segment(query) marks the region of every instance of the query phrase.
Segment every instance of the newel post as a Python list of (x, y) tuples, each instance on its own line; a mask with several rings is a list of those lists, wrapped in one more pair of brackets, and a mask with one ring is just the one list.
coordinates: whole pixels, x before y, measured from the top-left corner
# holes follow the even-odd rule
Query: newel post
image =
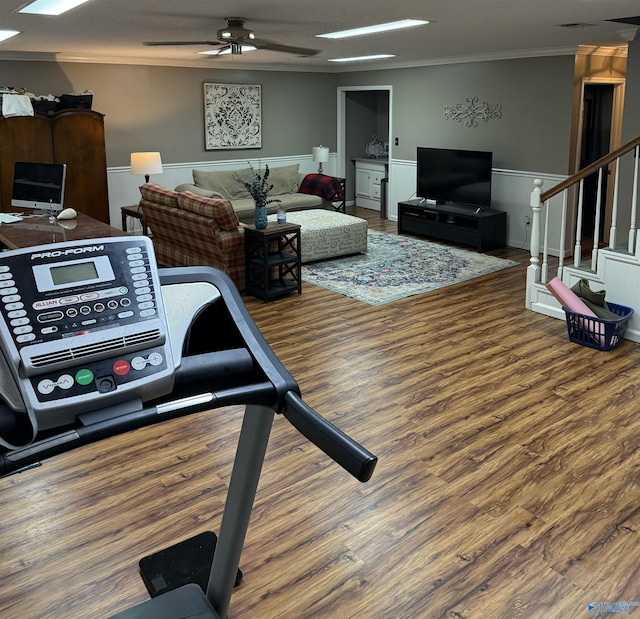
[(539, 179), (534, 179), (534, 187), (530, 197), (530, 205), (532, 209), (531, 239), (530, 246), (530, 264), (527, 269), (526, 290), (526, 299), (525, 304), (527, 309), (531, 309), (531, 295), (533, 284), (540, 282), (540, 258), (539, 260), (540, 248), (541, 214), (542, 206), (540, 198), (542, 191), (543, 180)]

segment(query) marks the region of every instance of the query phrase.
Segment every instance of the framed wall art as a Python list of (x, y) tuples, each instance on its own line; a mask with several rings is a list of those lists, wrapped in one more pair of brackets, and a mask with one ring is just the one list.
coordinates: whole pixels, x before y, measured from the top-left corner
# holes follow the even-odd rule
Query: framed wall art
[(240, 149), (261, 148), (261, 85), (210, 83), (204, 83), (205, 144), (206, 150), (229, 149)]

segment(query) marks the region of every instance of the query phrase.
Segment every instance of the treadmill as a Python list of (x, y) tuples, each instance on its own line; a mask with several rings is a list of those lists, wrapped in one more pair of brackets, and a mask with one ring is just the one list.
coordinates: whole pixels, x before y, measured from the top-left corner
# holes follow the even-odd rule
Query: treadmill
[(74, 241), (0, 252), (0, 475), (9, 474), (66, 451), (134, 429), (199, 412), (232, 405), (246, 406), (219, 534), (200, 534), (139, 561), (141, 574), (151, 597), (148, 601), (112, 616), (119, 619), (227, 618), (233, 588), (242, 577), (239, 564), (274, 416), (281, 413), (298, 431), (362, 483), (371, 479), (378, 458), (305, 404), (298, 385), (267, 344), (249, 314), (233, 282), (221, 271), (207, 267), (158, 269), (150, 239), (143, 235)]

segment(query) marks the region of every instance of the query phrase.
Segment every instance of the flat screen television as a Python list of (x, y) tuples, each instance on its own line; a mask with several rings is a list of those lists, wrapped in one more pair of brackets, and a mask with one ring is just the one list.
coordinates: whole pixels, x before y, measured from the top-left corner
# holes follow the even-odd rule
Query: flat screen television
[(15, 162), (11, 206), (27, 208), (43, 211), (59, 211), (63, 209), (66, 174), (66, 164), (30, 162)]
[(489, 208), (491, 204), (492, 152), (423, 147), (417, 147), (417, 197), (432, 200), (442, 203), (458, 203), (472, 206)]

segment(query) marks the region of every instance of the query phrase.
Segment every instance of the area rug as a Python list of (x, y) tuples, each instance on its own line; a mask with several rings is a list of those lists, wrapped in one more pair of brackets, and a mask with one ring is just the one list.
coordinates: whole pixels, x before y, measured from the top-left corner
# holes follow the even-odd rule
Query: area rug
[(302, 265), (302, 281), (317, 285), (374, 306), (380, 305), (454, 284), (513, 266), (519, 263), (483, 254), (393, 234), (368, 230), (368, 253)]

